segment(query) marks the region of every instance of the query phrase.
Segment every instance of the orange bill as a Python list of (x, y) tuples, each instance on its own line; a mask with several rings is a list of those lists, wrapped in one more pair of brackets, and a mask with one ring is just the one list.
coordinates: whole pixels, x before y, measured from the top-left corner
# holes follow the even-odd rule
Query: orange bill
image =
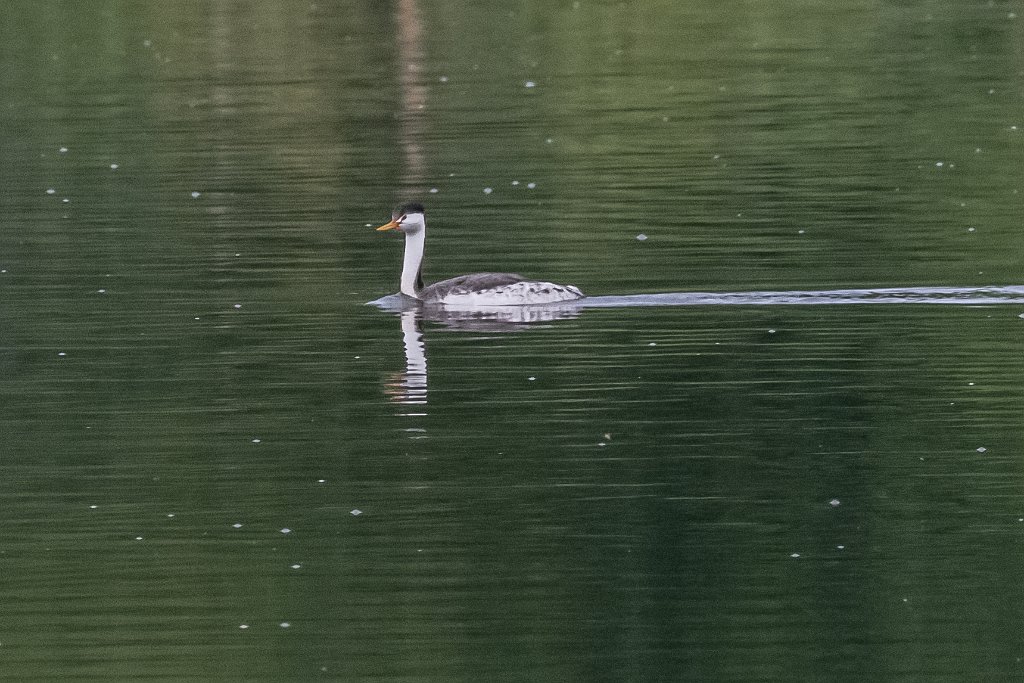
[(400, 228), (400, 224), (395, 220), (393, 220), (386, 224), (376, 228), (377, 231), (383, 231)]

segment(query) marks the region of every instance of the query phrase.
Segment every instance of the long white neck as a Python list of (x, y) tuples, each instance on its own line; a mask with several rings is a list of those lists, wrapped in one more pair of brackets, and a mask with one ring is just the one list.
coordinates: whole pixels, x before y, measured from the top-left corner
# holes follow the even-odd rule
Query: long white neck
[(422, 286), (421, 269), (424, 252), (425, 238), (425, 227), (414, 232), (405, 233), (405, 249), (400, 291), (407, 296), (418, 298), (417, 292)]

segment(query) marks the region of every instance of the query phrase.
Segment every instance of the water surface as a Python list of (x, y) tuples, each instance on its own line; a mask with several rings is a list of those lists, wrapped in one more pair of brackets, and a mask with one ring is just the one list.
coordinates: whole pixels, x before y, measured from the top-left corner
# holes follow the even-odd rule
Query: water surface
[[(601, 2), (373, 2), (129, 4), (9, 2), (0, 31), (0, 450), (1, 656), (3, 674), (14, 679), (495, 680), (1008, 679), (1021, 675), (1024, 388), (1021, 251), (1021, 8), (1017, 2), (896, 4)], [(594, 298), (575, 311), (523, 321), (382, 311), (365, 303), (396, 291), (402, 244), (372, 231), (401, 199), (426, 201), (431, 233), (424, 276), (429, 280), (496, 269), (575, 283)]]

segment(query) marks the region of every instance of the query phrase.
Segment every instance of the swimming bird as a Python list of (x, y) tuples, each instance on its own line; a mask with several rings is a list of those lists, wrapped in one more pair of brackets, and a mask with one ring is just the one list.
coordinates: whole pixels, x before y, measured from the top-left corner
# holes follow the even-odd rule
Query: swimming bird
[(463, 275), (424, 286), (421, 274), (426, 233), (425, 210), (421, 203), (411, 202), (400, 205), (392, 214), (392, 220), (375, 229), (381, 231), (398, 229), (405, 234), (405, 251), (400, 284), (400, 292), (423, 303), (455, 307), (532, 305), (570, 301), (583, 298), (584, 294), (575, 286), (528, 279), (518, 274), (485, 272)]

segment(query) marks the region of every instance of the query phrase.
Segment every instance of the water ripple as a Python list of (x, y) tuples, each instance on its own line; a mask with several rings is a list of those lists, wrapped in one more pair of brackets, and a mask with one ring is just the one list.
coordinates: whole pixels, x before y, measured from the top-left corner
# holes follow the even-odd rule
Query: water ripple
[(957, 304), (962, 305), (987, 304), (1024, 303), (1024, 286), (1009, 286), (973, 288), (937, 287), (850, 289), (811, 291), (690, 292), (680, 292), (634, 295), (589, 297), (578, 302), (580, 308), (613, 307), (716, 305), (782, 305), (849, 304)]

